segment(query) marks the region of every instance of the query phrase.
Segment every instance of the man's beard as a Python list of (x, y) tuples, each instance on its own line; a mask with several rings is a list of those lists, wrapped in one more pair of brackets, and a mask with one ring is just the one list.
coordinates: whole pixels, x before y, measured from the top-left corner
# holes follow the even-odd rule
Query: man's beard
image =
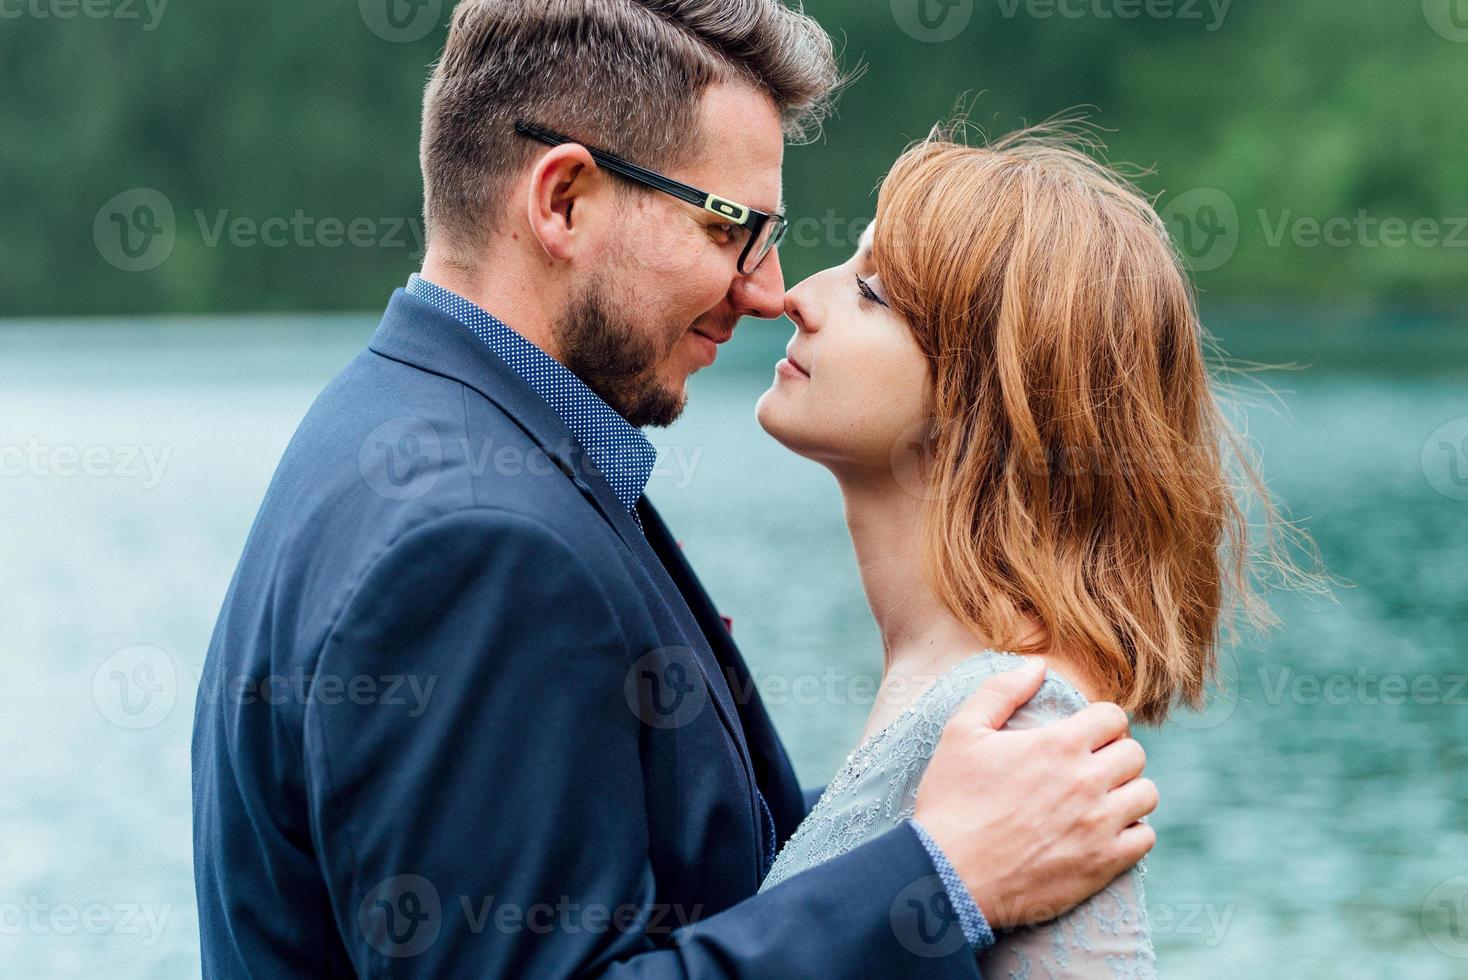
[(669, 389), (658, 380), (655, 369), (672, 348), (663, 349), (630, 321), (609, 308), (603, 298), (606, 294), (601, 282), (594, 282), (567, 305), (556, 328), (564, 364), (634, 427), (671, 425), (680, 415), (687, 401), (686, 391)]

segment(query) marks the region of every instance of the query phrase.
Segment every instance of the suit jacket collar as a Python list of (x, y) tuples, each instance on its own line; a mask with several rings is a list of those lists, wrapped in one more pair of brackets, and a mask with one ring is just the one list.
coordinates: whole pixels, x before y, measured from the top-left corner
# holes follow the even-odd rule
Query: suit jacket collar
[(413, 274), (405, 291), (453, 317), (513, 370), (550, 405), (590, 456), (625, 508), (631, 511), (643, 492), (656, 462), (656, 451), (641, 430), (633, 426), (572, 371), (493, 314), (452, 291)]
[(451, 315), (399, 288), (394, 293), (386, 312), (368, 346), (377, 353), (464, 384), (488, 399), (519, 425), (613, 525), (625, 540), (629, 535), (641, 536), (630, 516), (570, 430), (544, 399), (500, 358)]
[[(736, 708), (720, 663), (709, 645), (728, 638), (722, 626), (711, 634), (689, 607), (685, 588), (671, 578), (669, 570), (563, 421), (527, 383), (454, 317), (398, 288), (368, 346), (376, 353), (464, 384), (496, 405), (540, 446), (612, 527), (644, 568), (671, 613), (693, 641), (702, 636), (704, 643), (691, 643), (718, 712), (736, 744), (753, 784), (756, 774), (741, 721), (746, 712)], [(667, 528), (656, 518), (663, 536)], [(649, 506), (643, 513), (657, 515)]]

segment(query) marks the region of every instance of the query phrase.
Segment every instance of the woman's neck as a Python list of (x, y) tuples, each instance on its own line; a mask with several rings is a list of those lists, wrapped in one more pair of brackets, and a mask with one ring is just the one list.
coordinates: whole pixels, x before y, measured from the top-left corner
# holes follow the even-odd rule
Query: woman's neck
[[(948, 670), (975, 654), (993, 648), (990, 638), (960, 622), (934, 592), (924, 571), (922, 522), (923, 501), (883, 474), (871, 475), (838, 474), (849, 532), (853, 542), (864, 591), (881, 636), (884, 658), (880, 691), (869, 716), (863, 740), (889, 723)], [(1087, 697), (1094, 697), (1093, 686), (1074, 660), (1048, 648), (1044, 653), (1049, 666), (1078, 686)], [(1030, 623), (1030, 632), (1039, 633), (1038, 623)]]
[(883, 641), (884, 675), (894, 670), (907, 671), (937, 667), (940, 671), (985, 648), (987, 640), (964, 628), (935, 595), (923, 572), (921, 522), (922, 501), (893, 481), (845, 476), (840, 478), (848, 529), (852, 538), (864, 591)]
[(988, 647), (987, 639), (964, 627), (935, 595), (923, 572), (921, 523), (922, 501), (896, 483), (882, 478), (837, 474), (844, 500), (846, 521), (853, 542), (864, 591), (883, 642), (883, 666), (879, 692), (870, 712), (862, 740), (884, 727), (953, 666)]

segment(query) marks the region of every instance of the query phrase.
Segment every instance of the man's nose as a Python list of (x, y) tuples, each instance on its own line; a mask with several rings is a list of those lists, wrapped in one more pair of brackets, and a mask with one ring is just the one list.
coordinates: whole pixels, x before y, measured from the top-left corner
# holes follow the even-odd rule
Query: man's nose
[(741, 315), (773, 320), (784, 314), (785, 294), (783, 272), (780, 261), (778, 247), (769, 254), (755, 271), (748, 275), (737, 275), (731, 287), (731, 297), (734, 305)]

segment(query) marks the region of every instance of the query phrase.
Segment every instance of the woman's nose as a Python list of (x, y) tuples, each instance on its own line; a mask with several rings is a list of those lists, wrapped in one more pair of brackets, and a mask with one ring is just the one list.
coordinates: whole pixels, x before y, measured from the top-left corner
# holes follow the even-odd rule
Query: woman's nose
[(807, 279), (786, 293), (784, 299), (784, 313), (802, 332), (812, 332), (816, 329), (810, 315), (811, 279)]

